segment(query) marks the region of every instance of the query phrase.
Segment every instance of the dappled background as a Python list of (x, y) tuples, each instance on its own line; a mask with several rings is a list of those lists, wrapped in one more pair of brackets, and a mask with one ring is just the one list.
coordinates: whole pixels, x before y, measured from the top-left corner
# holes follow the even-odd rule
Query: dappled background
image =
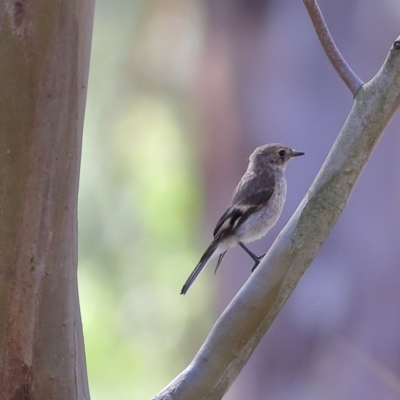
[[(80, 180), (79, 236), (80, 242), (79, 281), (90, 388), (93, 400), (150, 399), (190, 362), (215, 321), (249, 275), (252, 262), (239, 248), (229, 252), (215, 278), (210, 267), (183, 298), (179, 290), (211, 239), (211, 231), (230, 200), (231, 192), (245, 169), (248, 155), (260, 144), (279, 141), (307, 154), (289, 165), (287, 175), (289, 188), (287, 202), (280, 221), (267, 237), (250, 246), (256, 252), (265, 252), (306, 192), (326, 156), (352, 105), (352, 96), (330, 66), (321, 49), (301, 1), (193, 0), (117, 1), (97, 0)], [(377, 148), (336, 227), (253, 356), (226, 396), (227, 400), (258, 399), (353, 400), (357, 398), (390, 400), (400, 398), (400, 187), (400, 119), (396, 116)], [(381, 65), (393, 41), (400, 33), (400, 10), (397, 0), (365, 1), (319, 1), (331, 31), (346, 59), (363, 80), (369, 80)]]

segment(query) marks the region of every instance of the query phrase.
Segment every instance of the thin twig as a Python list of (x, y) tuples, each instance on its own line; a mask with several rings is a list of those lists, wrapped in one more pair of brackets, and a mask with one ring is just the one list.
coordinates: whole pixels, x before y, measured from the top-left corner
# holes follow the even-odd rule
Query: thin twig
[(355, 97), (357, 92), (364, 83), (355, 73), (347, 63), (341, 54), (334, 42), (316, 0), (303, 0), (315, 29), (318, 37), (326, 54), (336, 71)]

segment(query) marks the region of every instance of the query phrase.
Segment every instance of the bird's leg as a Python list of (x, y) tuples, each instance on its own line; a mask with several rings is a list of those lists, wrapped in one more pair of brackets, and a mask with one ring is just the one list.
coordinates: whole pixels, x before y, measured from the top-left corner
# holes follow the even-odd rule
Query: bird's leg
[(243, 243), (239, 241), (238, 243), (240, 247), (242, 247), (246, 252), (255, 262), (259, 261), (258, 257), (246, 247)]
[(257, 256), (246, 247), (242, 242), (238, 242), (239, 246), (242, 247), (243, 251), (244, 249), (248, 255), (252, 258), (255, 263), (251, 271), (252, 272), (254, 271), (259, 264), (262, 259), (265, 255), (265, 253), (259, 256)]

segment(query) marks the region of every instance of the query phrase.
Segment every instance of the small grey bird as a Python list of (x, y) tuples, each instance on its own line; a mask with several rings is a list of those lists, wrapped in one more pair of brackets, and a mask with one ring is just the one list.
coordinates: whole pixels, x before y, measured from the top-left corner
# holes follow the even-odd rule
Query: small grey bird
[(211, 259), (219, 255), (215, 271), (216, 272), (226, 252), (237, 244), (243, 248), (255, 262), (252, 271), (256, 268), (264, 255), (257, 256), (243, 244), (254, 241), (265, 235), (276, 223), (282, 211), (286, 196), (287, 187), (284, 175), (287, 164), (293, 157), (302, 156), (304, 152), (297, 152), (290, 148), (281, 144), (274, 143), (261, 146), (255, 149), (249, 159), (249, 164), (246, 172), (241, 179), (234, 192), (229, 206), (218, 222), (213, 233), (214, 238), (181, 290), (181, 294), (185, 294), (196, 278)]

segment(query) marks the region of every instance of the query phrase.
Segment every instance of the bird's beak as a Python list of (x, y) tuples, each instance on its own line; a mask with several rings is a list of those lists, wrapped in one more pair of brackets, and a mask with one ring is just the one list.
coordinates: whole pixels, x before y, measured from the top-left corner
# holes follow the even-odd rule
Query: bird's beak
[(292, 157), (294, 157), (301, 156), (305, 154), (304, 152), (299, 152), (293, 151), (292, 153)]

